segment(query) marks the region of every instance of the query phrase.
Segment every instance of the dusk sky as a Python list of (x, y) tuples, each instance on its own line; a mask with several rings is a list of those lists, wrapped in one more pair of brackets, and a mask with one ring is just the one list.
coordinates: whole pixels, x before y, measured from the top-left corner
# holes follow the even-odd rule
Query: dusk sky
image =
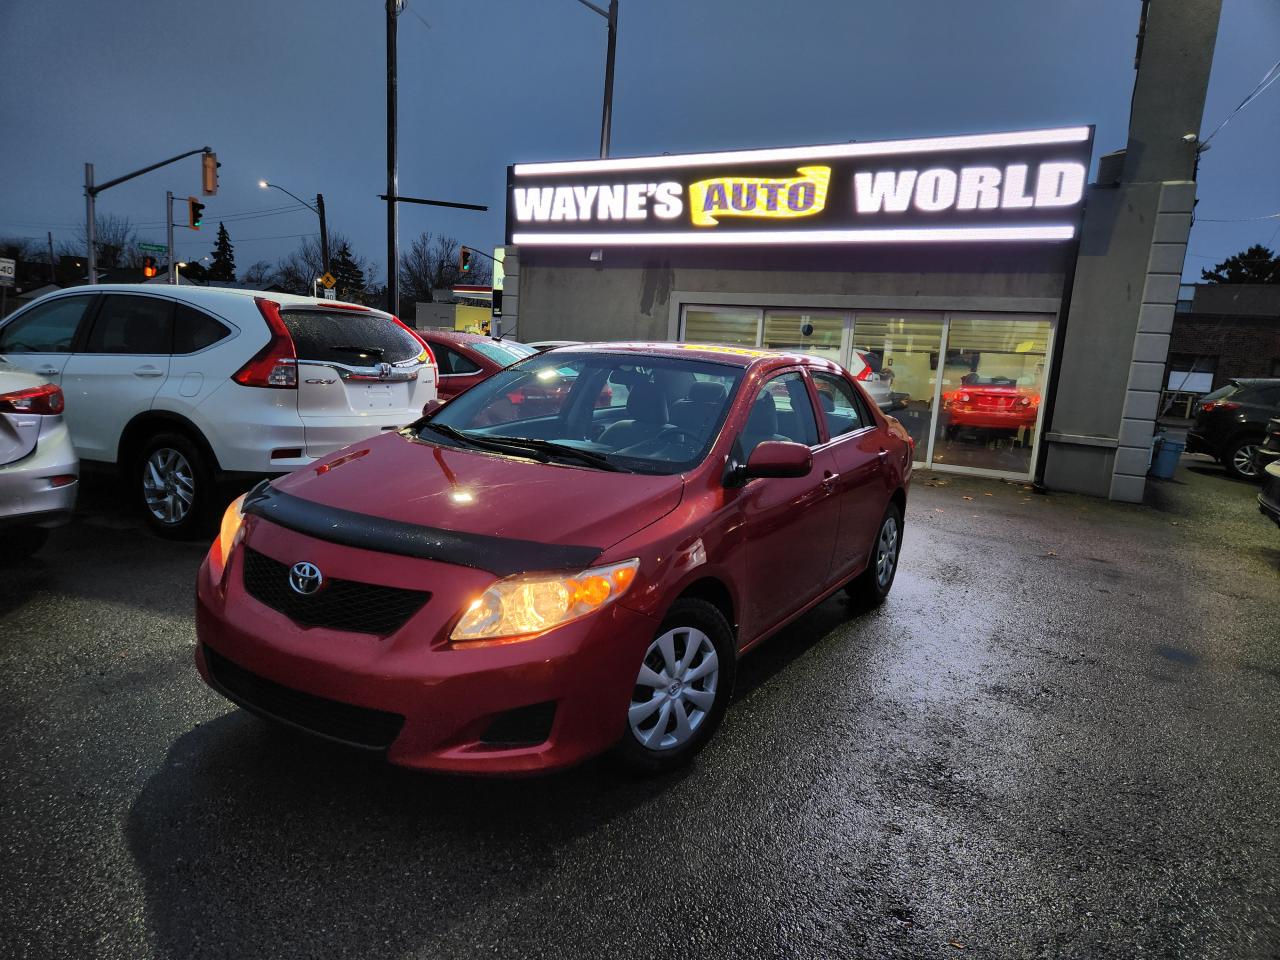
[[(382, 1), (130, 0), (123, 2), (4, 0), (0, 7), (0, 115), (7, 138), (0, 156), (0, 235), (70, 240), (84, 215), (83, 163), (93, 161), (99, 182), (206, 143), (222, 160), (220, 193), (207, 201), (205, 231), (176, 230), (179, 257), (192, 260), (210, 251), (218, 219), (227, 216), (239, 268), (284, 255), (318, 227), (309, 210), (251, 217), (290, 202), (282, 193), (257, 188), (264, 177), (302, 196), (325, 195), (331, 229), (348, 234), (356, 251), (382, 267), (385, 251), (385, 103), (384, 8)], [(612, 154), (616, 155), (818, 143), (1096, 123), (1095, 157), (1125, 145), (1138, 0), (972, 0), (901, 0), (877, 4), (830, 0), (621, 0)], [(572, 0), (411, 0), (400, 21), (401, 194), (489, 204), (489, 214), (412, 207), (401, 210), (401, 245), (423, 230), (448, 234), (484, 250), (502, 241), (505, 165), (517, 161), (592, 157), (598, 150), (605, 21)], [(1280, 219), (1255, 219), (1280, 212), (1280, 84), (1276, 84), (1220, 131), (1201, 160), (1198, 222), (1192, 231), (1186, 276), (1258, 241), (1275, 245)], [(1263, 77), (1280, 50), (1280, 0), (1226, 0), (1201, 135), (1206, 136)], [(98, 211), (132, 218), (143, 240), (163, 242), (164, 192), (199, 193), (199, 161), (196, 157), (102, 194)]]

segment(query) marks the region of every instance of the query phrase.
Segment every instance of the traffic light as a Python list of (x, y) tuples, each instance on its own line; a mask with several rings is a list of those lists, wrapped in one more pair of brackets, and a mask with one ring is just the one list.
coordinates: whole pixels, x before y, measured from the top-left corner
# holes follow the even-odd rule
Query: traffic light
[(189, 208), (189, 227), (194, 230), (199, 230), (203, 221), (203, 212), (205, 205), (197, 200), (193, 195), (188, 198)]
[(155, 256), (143, 256), (143, 273), (145, 278), (152, 278), (158, 275), (157, 264)]
[(465, 246), (460, 248), (459, 263), (460, 272), (464, 273), (468, 273), (471, 268), (472, 251)]
[(202, 191), (205, 196), (213, 196), (217, 194), (218, 180), (217, 168), (221, 166), (213, 152), (205, 152), (202, 156)]

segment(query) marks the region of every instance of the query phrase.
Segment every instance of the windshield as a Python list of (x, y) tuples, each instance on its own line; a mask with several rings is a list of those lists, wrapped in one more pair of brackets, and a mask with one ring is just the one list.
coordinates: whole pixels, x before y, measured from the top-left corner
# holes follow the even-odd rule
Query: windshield
[(702, 462), (718, 432), (743, 372), (740, 367), (693, 360), (591, 352), (555, 355), (538, 354), (498, 373), (454, 399), (417, 427), (417, 437), (425, 441), (605, 469), (664, 474), (684, 472)]
[(475, 351), (503, 366), (507, 366), (516, 362), (537, 352), (534, 348), (518, 342), (490, 340), (486, 341), (474, 341), (468, 344)]

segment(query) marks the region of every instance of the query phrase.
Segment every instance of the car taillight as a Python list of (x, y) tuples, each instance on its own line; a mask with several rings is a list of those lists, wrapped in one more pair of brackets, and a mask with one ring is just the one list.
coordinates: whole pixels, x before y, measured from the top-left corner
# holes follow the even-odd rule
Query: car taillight
[(1018, 402), (1022, 407), (1027, 407), (1031, 406), (1032, 402), (1030, 398), (1026, 397), (1022, 397)]
[(0, 413), (17, 413), (47, 415), (54, 415), (62, 413), (64, 409), (64, 394), (58, 386), (51, 384), (37, 386), (2, 394), (0, 394)]
[(961, 392), (958, 396), (958, 400), (962, 402), (969, 402), (971, 399), (970, 394)]
[(1216, 410), (1227, 411), (1233, 411), (1239, 409), (1242, 404), (1232, 401), (1210, 401), (1203, 404), (1201, 408), (1203, 412), (1208, 413)]
[(870, 366), (864, 365), (862, 369), (854, 376), (855, 379), (863, 382), (868, 381), (872, 378), (873, 372)]
[(267, 344), (234, 374), (232, 379), (239, 384), (252, 387), (296, 389), (297, 383), (296, 350), (292, 339), (281, 317), (279, 303), (258, 296), (255, 301), (269, 329), (271, 337)]
[(396, 316), (391, 315), (391, 320), (411, 335), (421, 345), (422, 350), (425, 354), (424, 361), (432, 365), (436, 365), (436, 360), (433, 352), (424, 339), (413, 329), (407, 325)]

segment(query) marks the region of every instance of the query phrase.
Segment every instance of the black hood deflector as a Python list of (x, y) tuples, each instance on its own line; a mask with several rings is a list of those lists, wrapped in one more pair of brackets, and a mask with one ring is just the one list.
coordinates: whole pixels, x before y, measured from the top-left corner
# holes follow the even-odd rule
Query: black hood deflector
[(487, 571), (499, 576), (546, 570), (580, 570), (589, 566), (602, 552), (602, 547), (559, 545), (447, 530), (362, 514), (321, 504), (280, 491), (264, 480), (245, 495), (243, 513), (255, 515), (280, 526), (324, 541), (367, 550), (459, 565)]

